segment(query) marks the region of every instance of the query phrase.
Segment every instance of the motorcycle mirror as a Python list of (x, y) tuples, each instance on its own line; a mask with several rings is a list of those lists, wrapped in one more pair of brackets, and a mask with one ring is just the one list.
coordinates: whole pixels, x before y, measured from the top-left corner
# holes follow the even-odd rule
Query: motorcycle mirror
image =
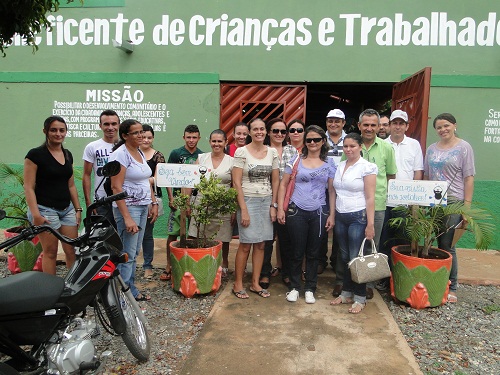
[(7, 215), (6, 216), (6, 212), (5, 210), (1, 210), (0, 208), (0, 220), (3, 220)]
[(105, 177), (110, 177), (115, 176), (120, 172), (121, 168), (121, 164), (117, 161), (112, 161), (105, 164), (102, 169), (102, 175)]

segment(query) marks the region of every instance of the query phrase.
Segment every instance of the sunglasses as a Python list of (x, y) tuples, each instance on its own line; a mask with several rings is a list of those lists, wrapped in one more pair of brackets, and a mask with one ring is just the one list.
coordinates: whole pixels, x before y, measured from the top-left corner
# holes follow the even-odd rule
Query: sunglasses
[(295, 133), (295, 132), (299, 133), (303, 133), (304, 131), (304, 129), (302, 128), (291, 128), (287, 131), (289, 131), (289, 133)]
[(282, 133), (280, 134), (285, 135), (287, 132), (287, 130), (283, 129), (273, 129), (270, 131), (274, 134), (277, 134)]
[(324, 139), (320, 137), (318, 138), (306, 138), (306, 143), (313, 143), (311, 142), (318, 143), (320, 142)]

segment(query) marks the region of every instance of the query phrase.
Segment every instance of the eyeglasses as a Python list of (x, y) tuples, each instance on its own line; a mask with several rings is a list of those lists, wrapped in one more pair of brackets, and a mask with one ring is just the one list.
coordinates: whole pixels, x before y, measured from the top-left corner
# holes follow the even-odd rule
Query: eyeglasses
[(139, 134), (142, 135), (146, 132), (144, 131), (134, 131), (136, 132), (128, 133), (127, 133), (128, 135), (133, 136), (138, 136)]
[(324, 139), (320, 137), (318, 138), (306, 138), (306, 143), (313, 143), (311, 142), (318, 143), (320, 142)]
[(289, 133), (295, 133), (295, 132), (299, 133), (303, 133), (304, 131), (304, 129), (302, 128), (291, 128), (287, 131), (289, 131)]
[(285, 135), (287, 132), (287, 130), (283, 129), (273, 129), (270, 131), (274, 134), (279, 134), (279, 133), (283, 135)]

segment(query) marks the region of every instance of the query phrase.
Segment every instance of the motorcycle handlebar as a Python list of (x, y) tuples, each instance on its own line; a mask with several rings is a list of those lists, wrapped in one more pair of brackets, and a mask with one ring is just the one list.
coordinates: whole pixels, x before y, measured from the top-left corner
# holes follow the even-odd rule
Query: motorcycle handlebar
[[(38, 234), (49, 230), (53, 235), (63, 242), (75, 246), (80, 245), (85, 235), (72, 239), (61, 234), (48, 225), (41, 225), (39, 226), (32, 226), (23, 230), (16, 236), (7, 240), (0, 244), (0, 249), (6, 249), (6, 251), (11, 247), (25, 240), (33, 239)], [(127, 197), (127, 192), (122, 192), (111, 196), (102, 198), (90, 205), (87, 209), (87, 218), (92, 211), (96, 208)]]

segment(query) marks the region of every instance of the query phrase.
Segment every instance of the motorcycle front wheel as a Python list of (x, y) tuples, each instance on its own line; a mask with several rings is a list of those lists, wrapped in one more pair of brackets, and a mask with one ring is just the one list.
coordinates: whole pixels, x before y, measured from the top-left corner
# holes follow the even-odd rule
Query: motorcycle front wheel
[(123, 292), (118, 282), (118, 294), (121, 308), (127, 325), (126, 331), (121, 336), (125, 344), (133, 356), (140, 361), (146, 361), (149, 359), (150, 351), (150, 340), (147, 328), (145, 324), (143, 314), (134, 299), (133, 303), (130, 298), (134, 298), (130, 292), (127, 293)]

